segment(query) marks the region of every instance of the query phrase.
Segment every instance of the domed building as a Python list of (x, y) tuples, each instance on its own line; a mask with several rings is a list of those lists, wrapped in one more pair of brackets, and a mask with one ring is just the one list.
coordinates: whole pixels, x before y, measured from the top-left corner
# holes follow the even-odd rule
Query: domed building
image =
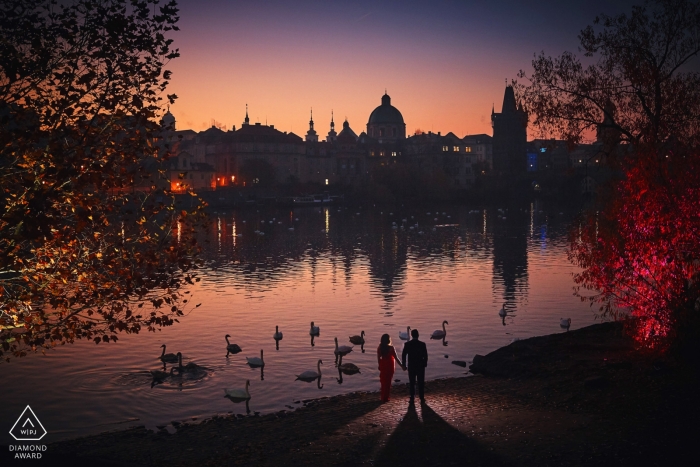
[(377, 139), (380, 143), (387, 142), (393, 142), (405, 139), (406, 135), (406, 127), (401, 112), (391, 104), (390, 96), (385, 92), (381, 100), (381, 105), (374, 109), (369, 118), (367, 125), (367, 135), (371, 138)]
[(166, 130), (172, 131), (176, 131), (175, 125), (176, 121), (174, 115), (170, 112), (169, 107), (169, 105), (166, 113), (162, 118), (160, 122), (162, 128)]

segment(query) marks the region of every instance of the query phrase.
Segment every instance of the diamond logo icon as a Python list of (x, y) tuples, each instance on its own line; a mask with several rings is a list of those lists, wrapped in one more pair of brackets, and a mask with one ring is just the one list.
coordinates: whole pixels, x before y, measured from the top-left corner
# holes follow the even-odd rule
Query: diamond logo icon
[(45, 436), (47, 432), (29, 405), (27, 406), (9, 432), (17, 441), (39, 441)]

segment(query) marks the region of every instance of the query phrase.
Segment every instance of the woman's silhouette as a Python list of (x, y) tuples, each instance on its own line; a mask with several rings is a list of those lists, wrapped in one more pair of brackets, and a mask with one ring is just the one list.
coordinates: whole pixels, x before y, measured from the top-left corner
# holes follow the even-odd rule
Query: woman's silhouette
[(406, 370), (396, 353), (395, 349), (391, 344), (391, 340), (389, 334), (383, 334), (380, 340), (380, 344), (377, 350), (378, 365), (380, 373), (381, 393), (381, 401), (386, 402), (390, 400), (390, 394), (391, 384), (395, 368), (395, 361), (398, 361), (398, 363), (404, 371)]

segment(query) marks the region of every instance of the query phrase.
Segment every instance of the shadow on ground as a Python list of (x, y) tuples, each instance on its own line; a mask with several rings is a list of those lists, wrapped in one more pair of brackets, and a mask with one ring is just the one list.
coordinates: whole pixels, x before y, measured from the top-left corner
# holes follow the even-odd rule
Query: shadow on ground
[(474, 465), (505, 466), (509, 464), (477, 441), (470, 438), (449, 424), (426, 404), (421, 404), (420, 409), (422, 421), (414, 404), (409, 404), (406, 415), (394, 431), (386, 445), (376, 458), (376, 464), (383, 466), (430, 465)]

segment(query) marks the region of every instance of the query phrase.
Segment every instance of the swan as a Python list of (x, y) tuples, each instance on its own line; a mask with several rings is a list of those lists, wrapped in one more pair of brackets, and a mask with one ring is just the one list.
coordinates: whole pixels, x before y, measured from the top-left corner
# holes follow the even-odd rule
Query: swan
[(407, 326), (407, 330), (405, 333), (401, 331), (399, 331), (399, 339), (402, 340), (409, 340), (410, 338), (410, 330), (411, 330), (410, 326)]
[(310, 333), (308, 333), (312, 336), (318, 336), (320, 333), (320, 327), (314, 325), (314, 323), (312, 320), (310, 327)]
[(334, 337), (335, 343), (335, 351), (334, 351), (336, 355), (344, 355), (349, 353), (352, 352), (353, 348), (352, 346), (348, 346), (342, 345), (343, 346), (338, 346), (338, 341), (337, 336), (335, 339)]
[(363, 332), (362, 330), (360, 335), (349, 336), (349, 341), (353, 344), (359, 345), (363, 345), (365, 342), (364, 336), (365, 334), (364, 330)]
[(304, 381), (309, 382), (321, 377), (321, 371), (320, 366), (323, 360), (319, 359), (317, 365), (318, 371), (309, 370), (305, 371), (299, 375), (297, 375), (297, 380), (301, 380)]
[(448, 323), (445, 319), (442, 324), (442, 330), (436, 330), (432, 333), (431, 338), (432, 339), (442, 339), (446, 336), (446, 332), (445, 325), (450, 323)]
[(505, 318), (507, 316), (507, 312), (505, 308), (505, 304), (506, 306), (505, 302), (503, 306), (499, 311), (499, 315), (501, 318)]
[(160, 370), (150, 370), (150, 373), (153, 379), (157, 381), (161, 381), (168, 377), (173, 375), (174, 367), (172, 367), (170, 371), (171, 372), (168, 372)]
[(228, 388), (224, 389), (225, 392), (225, 396), (233, 399), (244, 400), (250, 400), (251, 396), (248, 389), (250, 385), (250, 380), (246, 380), (246, 384), (244, 389), (239, 388), (233, 389)]
[(161, 346), (163, 350), (161, 356), (158, 358), (162, 361), (166, 363), (175, 363), (179, 360), (176, 354), (171, 353), (165, 354), (166, 349), (166, 345), (165, 344), (161, 345)]
[(242, 351), (242, 349), (236, 344), (231, 344), (229, 341), (229, 337), (231, 337), (228, 333), (225, 337), (225, 338), (227, 345), (227, 351), (231, 353), (238, 353)]
[(356, 364), (351, 363), (347, 363), (343, 364), (342, 361), (342, 356), (341, 354), (340, 359), (338, 365), (338, 369), (342, 372), (346, 374), (351, 374), (360, 373), (360, 368), (355, 365)]
[(261, 348), (260, 357), (261, 358), (255, 357), (246, 357), (247, 363), (249, 366), (254, 367), (264, 367), (265, 364), (263, 358), (263, 351)]
[(177, 352), (178, 364), (178, 371), (181, 376), (183, 372), (205, 371), (207, 368), (200, 366), (193, 362), (189, 362), (187, 365), (183, 366), (182, 363), (182, 356), (181, 352)]
[(560, 323), (560, 327), (568, 330), (571, 324), (571, 318), (565, 318), (567, 319), (561, 318)]
[(279, 340), (283, 339), (283, 333), (279, 331), (279, 327), (277, 325), (276, 327), (276, 331), (273, 336), (273, 337), (275, 340)]

